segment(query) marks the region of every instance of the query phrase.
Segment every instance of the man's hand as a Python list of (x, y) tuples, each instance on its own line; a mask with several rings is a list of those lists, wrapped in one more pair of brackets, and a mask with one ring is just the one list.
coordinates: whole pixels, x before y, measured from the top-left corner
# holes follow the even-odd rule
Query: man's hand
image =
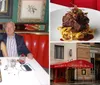
[(30, 53), (28, 53), (27, 56), (29, 59), (33, 59), (33, 55)]

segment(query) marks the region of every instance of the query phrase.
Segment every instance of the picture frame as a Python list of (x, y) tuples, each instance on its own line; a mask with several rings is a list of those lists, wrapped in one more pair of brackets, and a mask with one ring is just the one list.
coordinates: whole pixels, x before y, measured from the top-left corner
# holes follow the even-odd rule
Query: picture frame
[(46, 0), (19, 0), (18, 7), (18, 20), (16, 21), (21, 22), (44, 22), (45, 10), (46, 4)]
[(19, 32), (44, 32), (46, 29), (46, 24), (40, 24), (28, 23), (18, 23), (14, 24), (16, 25), (16, 30), (14, 31)]
[(82, 75), (86, 75), (86, 69), (82, 69)]
[[(16, 26), (15, 31), (16, 32), (23, 32), (21, 33), (26, 32), (30, 32), (28, 33), (33, 32), (45, 32), (47, 27), (47, 24), (45, 23), (38, 24), (36, 23), (15, 23), (15, 28)], [(0, 32), (3, 32), (4, 31), (3, 27), (3, 23), (1, 24), (0, 25)]]
[(0, 3), (0, 18), (3, 19), (8, 18), (6, 19), (11, 19), (12, 18), (13, 6), (13, 0), (1, 0)]

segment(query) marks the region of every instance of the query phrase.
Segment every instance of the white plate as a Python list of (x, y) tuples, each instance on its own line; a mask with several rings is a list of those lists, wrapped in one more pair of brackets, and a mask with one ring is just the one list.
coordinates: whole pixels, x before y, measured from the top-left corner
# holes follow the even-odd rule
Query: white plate
[[(58, 10), (57, 10), (50, 13), (50, 41), (60, 41), (61, 35), (58, 29), (57, 31), (57, 28), (61, 26), (62, 26), (62, 17), (71, 9), (67, 8), (62, 9)], [(93, 39), (89, 40), (90, 41), (100, 41), (100, 12), (99, 11), (87, 8), (79, 8), (81, 9), (85, 12), (88, 12), (88, 18), (90, 19), (89, 24), (91, 28), (92, 29), (96, 28), (96, 31)], [(74, 39), (73, 41), (75, 41)]]

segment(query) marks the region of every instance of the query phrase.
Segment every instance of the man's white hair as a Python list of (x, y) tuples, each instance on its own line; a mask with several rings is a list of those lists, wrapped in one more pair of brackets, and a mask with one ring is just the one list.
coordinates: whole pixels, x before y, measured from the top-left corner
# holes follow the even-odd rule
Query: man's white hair
[(15, 23), (11, 21), (7, 22), (3, 24), (3, 28), (5, 29), (8, 23), (9, 25), (9, 23), (12, 24), (15, 28)]

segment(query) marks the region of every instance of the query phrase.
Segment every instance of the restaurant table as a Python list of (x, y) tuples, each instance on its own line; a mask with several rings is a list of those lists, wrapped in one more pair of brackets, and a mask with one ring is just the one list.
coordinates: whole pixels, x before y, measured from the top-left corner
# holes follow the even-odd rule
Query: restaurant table
[(49, 74), (46, 73), (46, 72), (39, 64), (35, 59), (29, 60), (31, 59), (26, 58), (25, 63), (25, 64), (29, 65), (29, 67), (33, 70), (31, 71), (25, 71), (25, 68), (23, 68), (23, 64), (22, 66), (19, 62), (16, 62), (16, 64), (15, 68), (10, 68), (10, 67), (6, 70), (5, 71), (5, 66), (9, 64), (7, 64), (8, 62), (8, 61), (13, 59), (17, 60), (19, 58), (17, 57), (2, 57), (1, 59), (0, 57), (1, 63), (0, 68), (1, 70), (2, 82), (0, 82), (0, 85), (49, 85)]

